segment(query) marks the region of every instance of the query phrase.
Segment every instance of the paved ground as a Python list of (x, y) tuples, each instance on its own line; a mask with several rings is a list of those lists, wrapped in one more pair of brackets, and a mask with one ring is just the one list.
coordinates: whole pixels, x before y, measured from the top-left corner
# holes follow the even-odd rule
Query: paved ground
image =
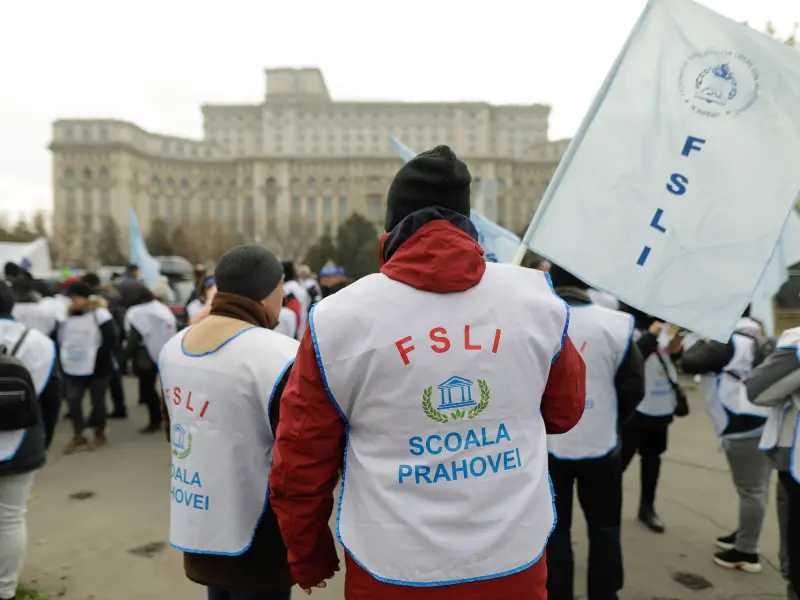
[[(184, 579), (180, 554), (167, 546), (169, 454), (166, 442), (161, 436), (143, 437), (136, 432), (145, 422), (145, 409), (136, 406), (129, 422), (112, 422), (109, 446), (101, 452), (64, 457), (57, 451), (68, 439), (69, 425), (62, 421), (48, 466), (39, 476), (33, 492), (39, 496), (30, 502), (30, 549), (22, 580), (39, 588), (46, 596), (68, 600), (122, 600), (203, 599), (204, 590)], [(776, 569), (778, 540), (775, 513), (771, 505), (761, 542), (766, 567), (759, 576), (730, 572), (713, 565), (711, 559), (714, 537), (732, 531), (738, 506), (726, 465), (699, 398), (691, 393), (692, 415), (672, 425), (669, 451), (659, 490), (658, 509), (669, 530), (661, 536), (647, 532), (634, 520), (638, 499), (638, 461), (626, 473), (623, 531), (627, 586), (620, 596), (624, 600), (752, 600), (785, 597), (785, 588)], [(585, 576), (586, 541), (582, 526), (574, 535), (581, 598)], [(340, 575), (325, 591), (314, 592), (313, 599), (330, 600), (343, 598), (343, 579)], [(133, 399), (133, 380), (125, 384)], [(295, 597), (306, 597), (297, 591)]]

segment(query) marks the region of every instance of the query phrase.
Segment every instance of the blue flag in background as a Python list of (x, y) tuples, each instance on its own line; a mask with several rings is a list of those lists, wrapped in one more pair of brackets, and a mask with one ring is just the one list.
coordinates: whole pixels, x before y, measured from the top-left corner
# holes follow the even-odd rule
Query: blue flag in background
[(786, 223), (780, 240), (776, 247), (756, 290), (751, 303), (751, 312), (753, 316), (761, 320), (768, 335), (775, 335), (774, 313), (772, 299), (789, 277), (788, 267), (800, 261), (800, 217), (796, 210), (792, 210)]
[(136, 214), (132, 206), (129, 215), (129, 258), (130, 262), (137, 265), (140, 270), (140, 279), (149, 286), (155, 285), (160, 279), (160, 263), (150, 255), (140, 228)]
[[(510, 231), (500, 226), (473, 209), (471, 213), (470, 218), (478, 231), (480, 244), (484, 251), (485, 260), (489, 262), (512, 263), (521, 242), (520, 238)], [(390, 143), (403, 161), (407, 162), (417, 155), (395, 138), (391, 136)], [(484, 193), (482, 188), (480, 193)]]

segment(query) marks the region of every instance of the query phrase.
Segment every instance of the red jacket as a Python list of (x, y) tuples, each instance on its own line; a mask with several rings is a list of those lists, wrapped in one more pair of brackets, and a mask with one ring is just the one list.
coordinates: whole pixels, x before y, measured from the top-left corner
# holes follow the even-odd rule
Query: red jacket
[[(334, 504), (333, 493), (343, 461), (345, 445), (345, 425), (324, 388), (310, 333), (306, 331), (280, 404), (280, 418), (271, 473), (271, 504), (277, 516), (288, 551), (290, 567), (299, 585), (308, 588), (331, 576), (339, 563), (333, 536), (328, 524)], [(468, 290), (480, 281), (486, 268), (481, 248), (473, 238), (445, 220), (434, 220), (422, 226), (402, 244), (380, 269), (384, 275), (418, 289), (446, 293)], [(352, 600), (546, 600), (547, 563), (543, 558), (527, 570), (503, 578), (439, 587), (415, 588), (382, 583), (371, 576), (346, 555), (345, 598)], [(553, 363), (541, 404), (541, 410), (548, 433), (564, 433), (576, 425), (582, 415), (585, 396), (585, 365), (567, 336), (559, 358)]]

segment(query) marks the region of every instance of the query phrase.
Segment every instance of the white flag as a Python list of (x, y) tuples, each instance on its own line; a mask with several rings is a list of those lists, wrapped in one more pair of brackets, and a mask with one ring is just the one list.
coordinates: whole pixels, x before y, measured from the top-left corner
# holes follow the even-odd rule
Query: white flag
[(800, 191), (800, 52), (689, 0), (650, 0), (563, 159), (524, 240), (530, 248), (587, 282), (652, 315), (726, 342), (738, 318), (752, 297)]

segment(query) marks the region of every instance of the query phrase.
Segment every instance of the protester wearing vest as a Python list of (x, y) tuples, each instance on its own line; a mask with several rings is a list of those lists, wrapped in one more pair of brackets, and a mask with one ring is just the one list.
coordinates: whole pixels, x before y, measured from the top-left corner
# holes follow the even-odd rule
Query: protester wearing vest
[(636, 344), (632, 340), (634, 320), (631, 315), (607, 308), (592, 302), (588, 285), (557, 265), (552, 265), (550, 273), (557, 294), (571, 306), (568, 334), (586, 363), (586, 399), (584, 412), (579, 423), (567, 433), (548, 436), (549, 468), (556, 500), (557, 523), (547, 546), (548, 581), (547, 586), (549, 600), (574, 600), (574, 562), (571, 537), (573, 490), (577, 483), (579, 501), (586, 519), (589, 545), (587, 588), (589, 600), (615, 600), (623, 584), (623, 561), (620, 534), (622, 499), (622, 467), (619, 449), (619, 427), (630, 418), (644, 395), (644, 362)]
[(129, 308), (125, 316), (125, 329), (128, 340), (125, 359), (131, 361), (134, 375), (138, 378), (140, 401), (147, 406), (149, 415), (148, 425), (140, 432), (146, 434), (160, 431), (162, 423), (161, 406), (162, 402), (158, 393), (156, 381), (158, 376), (157, 362), (162, 348), (177, 331), (177, 324), (175, 316), (167, 306), (157, 299), (151, 290), (142, 285), (138, 296), (133, 300), (135, 304)]
[[(109, 388), (113, 406), (112, 412), (108, 415), (108, 419), (127, 419), (127, 410), (122, 377), (125, 370), (123, 356), (123, 349), (125, 336), (124, 325), (124, 319), (125, 311), (120, 304), (120, 294), (116, 288), (103, 286), (98, 275), (90, 272), (85, 274), (82, 280), (90, 286), (92, 296), (103, 302), (102, 306), (108, 310), (113, 318), (117, 334), (117, 345), (114, 349), (114, 366), (109, 383)], [(136, 290), (135, 285), (131, 284), (131, 291)]]
[[(36, 472), (45, 464), (47, 443), (52, 436), (52, 430), (46, 432), (43, 418), (39, 412), (36, 424), (28, 428), (6, 431), (0, 422), (0, 600), (13, 600), (26, 551), (27, 539), (25, 518), (28, 498)], [(12, 318), (14, 299), (13, 292), (7, 284), (0, 282), (0, 344), (8, 354), (18, 359), (29, 373), (32, 389), (41, 409), (59, 404), (58, 378), (54, 377), (56, 353), (53, 341), (40, 332)]]
[(295, 268), (291, 261), (282, 263), (284, 271), (284, 305), (294, 313), (296, 318), (296, 339), (301, 339), (307, 325), (308, 315), (311, 305), (311, 297), (305, 287), (296, 280)]
[(196, 297), (187, 304), (186, 309), (187, 320), (190, 325), (199, 321), (198, 317), (204, 312), (207, 314), (212, 300), (217, 290), (216, 282), (214, 276), (210, 276), (202, 280), (196, 291)]
[(787, 330), (780, 336), (776, 350), (757, 366), (745, 382), (749, 399), (757, 406), (766, 407), (770, 412), (762, 435), (760, 447), (765, 451), (779, 476), (778, 503), (779, 530), (781, 537), (781, 571), (785, 578), (790, 581), (789, 599), (797, 600), (797, 594), (800, 590), (800, 356), (800, 327)]
[(765, 453), (759, 450), (759, 443), (769, 409), (758, 407), (749, 402), (744, 381), (753, 369), (756, 341), (760, 333), (760, 326), (750, 318), (748, 307), (727, 344), (709, 340), (699, 340), (683, 352), (682, 370), (689, 375), (701, 375), (701, 386), (707, 410), (717, 435), (721, 438), (739, 500), (739, 513), (738, 526), (735, 533), (717, 538), (716, 544), (720, 549), (714, 559), (717, 564), (726, 568), (737, 569), (752, 573), (760, 572), (761, 566), (757, 550), (765, 514), (771, 467)]
[(170, 543), (184, 553), (184, 569), (189, 580), (208, 587), (208, 600), (287, 600), (293, 583), (287, 561), (287, 552), (268, 499), (268, 484), (282, 388), (297, 351), (298, 342), (270, 330), (276, 325), (283, 295), (281, 263), (268, 251), (257, 246), (238, 246), (220, 257), (215, 273), (218, 291), (212, 302), (210, 316), (170, 339), (161, 351), (159, 363), (172, 449)]
[(88, 448), (90, 443), (83, 434), (86, 424), (83, 414), (83, 397), (88, 389), (92, 408), (88, 425), (94, 429), (93, 450), (106, 445), (105, 429), (107, 416), (105, 400), (111, 377), (116, 367), (114, 353), (117, 343), (117, 330), (111, 314), (104, 306), (102, 300), (91, 296), (91, 290), (86, 282), (78, 281), (69, 285), (68, 294), (72, 302), (66, 319), (59, 327), (59, 353), (67, 390), (67, 401), (74, 434), (72, 439), (63, 450), (66, 455)]
[(39, 331), (49, 338), (54, 339), (56, 334), (57, 324), (55, 316), (52, 312), (45, 309), (41, 304), (41, 296), (36, 290), (35, 281), (27, 279), (18, 279), (11, 284), (15, 297), (15, 301), (13, 309), (13, 317), (32, 329)]
[(622, 432), (622, 464), (624, 472), (638, 451), (640, 457), (641, 487), (638, 520), (654, 533), (663, 533), (666, 529), (655, 511), (655, 499), (661, 464), (661, 456), (668, 448), (668, 429), (674, 416), (684, 416), (689, 413), (685, 396), (678, 383), (677, 372), (673, 362), (682, 352), (682, 336), (677, 336), (670, 341), (665, 324), (627, 305), (623, 305), (624, 311), (633, 315), (635, 320), (634, 339), (645, 362), (645, 395), (630, 420), (624, 424)]
[(537, 600), (546, 598), (547, 565), (542, 555), (556, 520), (547, 469), (546, 433), (565, 433), (579, 422), (585, 398), (585, 366), (566, 332), (570, 310), (554, 292), (546, 274), (509, 265), (486, 264), (470, 215), (470, 176), (465, 164), (445, 145), (417, 156), (400, 169), (389, 190), (385, 234), (380, 247), (381, 272), (362, 278), (314, 307), (283, 397), (271, 481), (271, 498), (287, 545), (292, 572), (302, 589), (323, 588), (339, 564), (329, 522), (339, 470), (343, 469), (336, 534), (346, 550), (345, 599)]
[(297, 269), (298, 277), (298, 281), (308, 294), (309, 298), (310, 306), (319, 302), (322, 298), (322, 293), (320, 285), (314, 278), (312, 273), (310, 267), (306, 265), (302, 265)]
[(278, 324), (275, 326), (274, 331), (296, 340), (297, 332), (296, 322), (297, 324), (296, 314), (290, 309), (285, 306), (283, 306), (280, 311)]

